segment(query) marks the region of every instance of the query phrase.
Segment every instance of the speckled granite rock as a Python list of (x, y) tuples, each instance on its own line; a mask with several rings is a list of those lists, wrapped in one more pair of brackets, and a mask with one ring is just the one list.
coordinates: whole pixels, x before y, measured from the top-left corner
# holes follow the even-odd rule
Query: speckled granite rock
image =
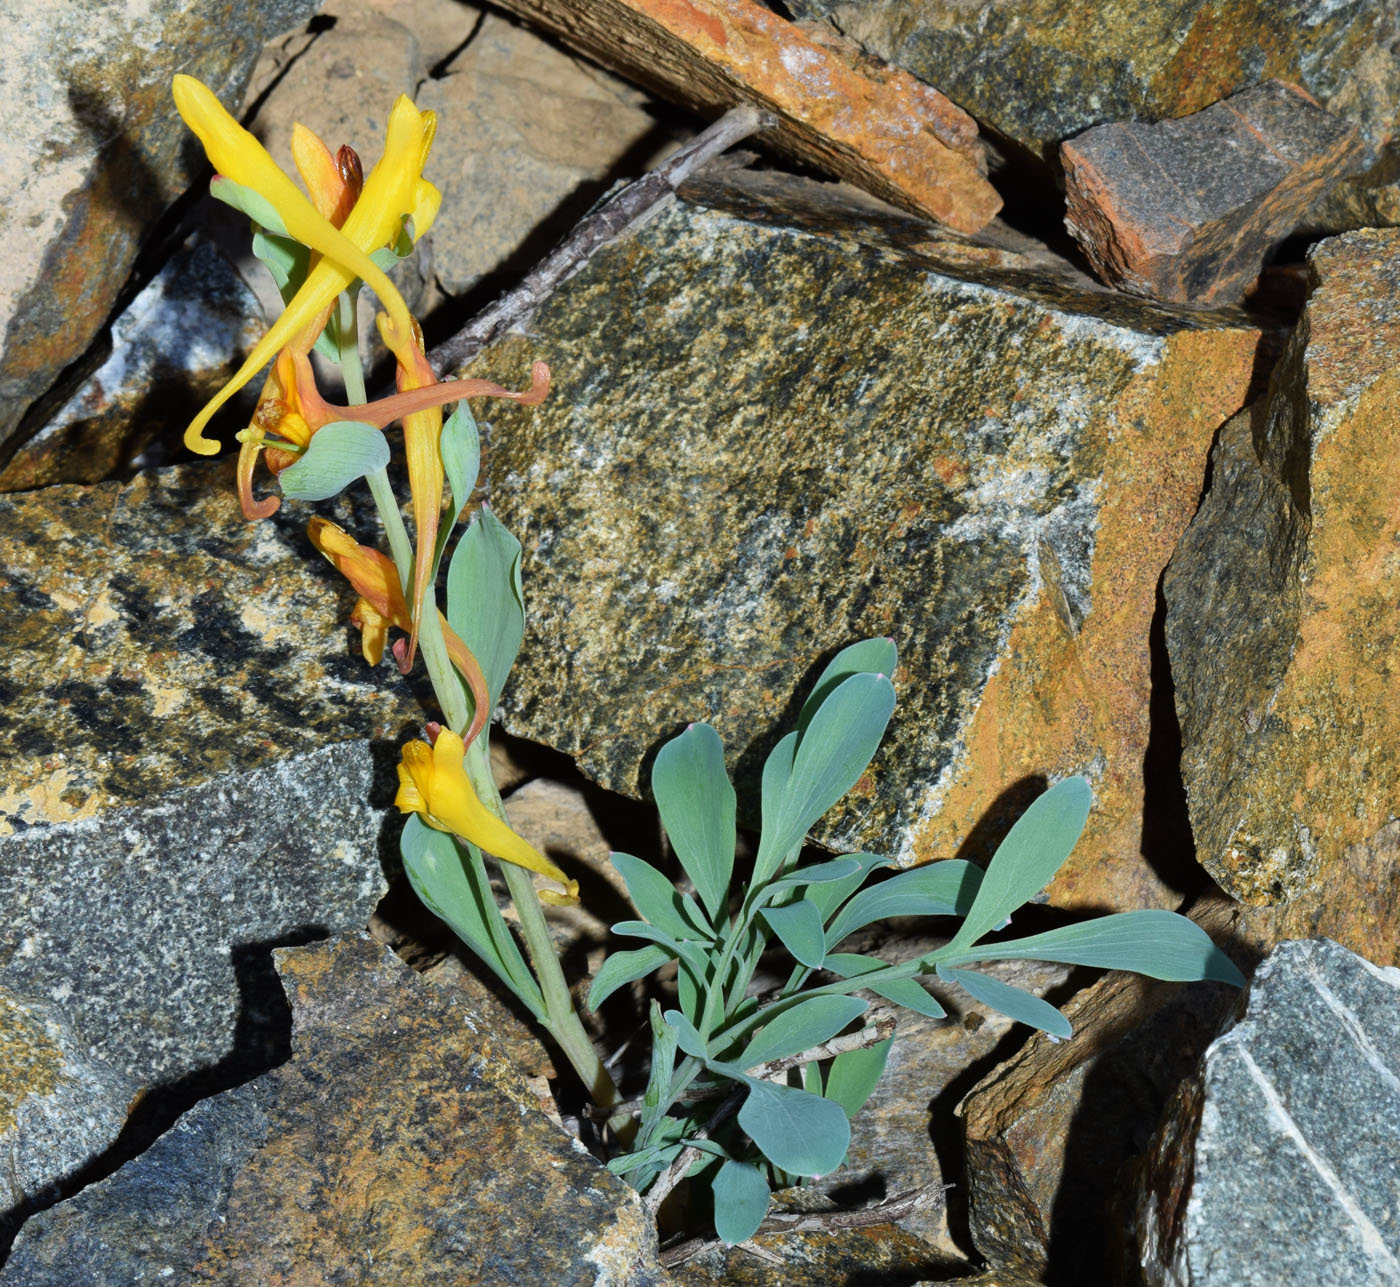
[(104, 6), (100, 22), (88, 0), (53, 0), (37, 19), (33, 7), (5, 0), (0, 17), (6, 36), (6, 58), (0, 84), (12, 118), (0, 144), (0, 234), (7, 248), (0, 279), (0, 456), (27, 407), (80, 355), (106, 320), (151, 221), (190, 178), (197, 153), (185, 147), (188, 136), (169, 99), (170, 78), (176, 70), (199, 76), (228, 101), (238, 102), (263, 39), (309, 17), (317, 0), (261, 0), (237, 8), (171, 0), (142, 5)]
[(257, 299), (212, 242), (198, 241), (178, 251), (112, 324), (109, 357), (55, 413), (38, 435), (26, 442), (0, 470), (0, 491), (12, 492), (61, 483), (97, 483), (110, 475), (158, 437), (177, 434), (230, 374), (263, 332)]
[(942, 271), (924, 250), (897, 251), (870, 220), (766, 210), (738, 177), (710, 183), (602, 253), (543, 307), (528, 341), (508, 340), (477, 364), (500, 379), (518, 380), (533, 356), (552, 363), (554, 394), (526, 415), (496, 408), (487, 466), (493, 506), (524, 541), (528, 631), (523, 661), (505, 695), (507, 729), (568, 751), (606, 787), (640, 794), (650, 751), (691, 719), (715, 723), (752, 801), (759, 766), (828, 652), (864, 634), (891, 633), (901, 650), (895, 726), (862, 786), (819, 832), (823, 842), (893, 851), (904, 861), (953, 855), (979, 822), (995, 832), (1020, 811), (1037, 777), (1088, 772), (1099, 802), (1085, 838), (1051, 893), (1066, 905), (1174, 905), (1192, 870), (1156, 870), (1144, 859), (1144, 762), (1151, 733), (1149, 636), (1160, 572), (1198, 499), (1209, 437), (1244, 398), (1259, 333), (1227, 319), (1174, 313), (1118, 295), (1077, 293), (1032, 272), (962, 265)]
[(1143, 1277), (1149, 1287), (1308, 1287), (1318, 1284), (1376, 1287), (1400, 1281), (1400, 969), (1380, 969), (1327, 939), (1284, 942), (1258, 967), (1242, 1019), (1207, 1050), (1203, 1069), (1175, 1101), (1148, 1155), (1139, 1201), (1138, 1237)]
[(655, 1234), (637, 1196), (537, 1111), (518, 1074), (469, 1007), (445, 991), (425, 986), (388, 951), (361, 934), (275, 954), (293, 1012), (293, 1060), (260, 1079), (198, 1105), (139, 1159), (26, 1225), (0, 1275), (0, 1284), (60, 1287), (172, 1281), (229, 1284), (317, 1281), (409, 1287), (465, 1282), (481, 1287), (536, 1287), (543, 1283), (662, 1287), (670, 1280), (655, 1264)]
[(1267, 400), (1223, 429), (1215, 456), (1212, 487), (1164, 578), (1166, 629), (1183, 738), (1182, 766), (1199, 857), (1228, 893), (1247, 902), (1285, 904), (1279, 932), (1293, 937), (1324, 933), (1386, 965), (1400, 960), (1400, 868), (1393, 860), (1400, 836), (1400, 675), (1400, 565), (1395, 554), (1400, 535), (1394, 480), (1400, 467), (1400, 379), (1392, 360), (1400, 332), (1400, 231), (1356, 232), (1323, 243), (1311, 254), (1312, 297), (1274, 377)]
[(1168, 5), (1152, 0), (1089, 0), (1068, 10), (1062, 0), (1011, 0), (993, 5), (969, 5), (962, 0), (789, 0), (788, 7), (799, 18), (825, 17), (873, 53), (936, 85), (990, 130), (1050, 161), (1059, 141), (1105, 121), (1170, 119), (1196, 112), (1233, 93), (1273, 77), (1292, 81), (1361, 129), (1372, 149), (1380, 147), (1395, 127), (1400, 64), (1389, 49), (1396, 34), (1394, 6), (1369, 0), (1186, 0)]
[(143, 475), (127, 486), (61, 487), (0, 498), (0, 610), (12, 624), (0, 665), (0, 906), (0, 986), (54, 1005), (80, 1035), (85, 1054), (142, 1090), (218, 1065), (228, 1073), (264, 1069), (284, 1043), (280, 998), (266, 962), (267, 948), (320, 932), (364, 924), (385, 886), (379, 851), (392, 784), (393, 741), (422, 718), (419, 707), (388, 666), (377, 676), (347, 647), (348, 590), (303, 541), (305, 514), (288, 511), (258, 526), (242, 521), (225, 463)]
[(1367, 150), (1358, 130), (1325, 111), (1294, 85), (1272, 79), (1179, 120), (1115, 123), (1097, 126), (1065, 142), (1061, 150), (1066, 186), (1066, 225), (1103, 280), (1134, 293), (1208, 308), (1237, 301), (1256, 279), (1273, 249), (1299, 224), (1318, 196), (1356, 168)]
[[(96, 1058), (65, 1017), (61, 1006), (27, 1001), (0, 988), (0, 1150), (7, 1162), (0, 1180), (0, 1211), (9, 1212), (29, 1200), (45, 1200), (47, 1185), (105, 1148), (121, 1129), (138, 1083), (117, 1073)], [(0, 1220), (0, 1238), (8, 1233)]]
[[(970, 1231), (978, 1252), (992, 1265), (1040, 1277), (1049, 1271), (1055, 1281), (1078, 1283), (1117, 1282), (1110, 1266), (1122, 1250), (1113, 1208), (1124, 1164), (1147, 1146), (1170, 1094), (1194, 1066), (1239, 996), (1236, 989), (1216, 984), (1172, 984), (1114, 971), (1074, 996), (1063, 1008), (1075, 1030), (1070, 1040), (1057, 1043), (1037, 1032), (1015, 1055), (980, 1080), (957, 1108), (963, 1129)], [(1246, 968), (1259, 958), (1261, 929), (1234, 905), (1216, 899), (1191, 915)]]

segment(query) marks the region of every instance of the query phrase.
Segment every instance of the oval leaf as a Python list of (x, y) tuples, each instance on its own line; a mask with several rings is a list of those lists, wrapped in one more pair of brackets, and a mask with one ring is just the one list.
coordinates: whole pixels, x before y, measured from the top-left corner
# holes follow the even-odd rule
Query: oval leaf
[(826, 953), (826, 945), (820, 912), (814, 904), (804, 899), (784, 906), (763, 908), (759, 913), (792, 956), (803, 965), (813, 969), (820, 968)]
[(523, 640), (525, 617), (520, 573), (521, 545), (485, 506), (476, 515), (454, 551), (447, 577), (447, 615), (450, 623), (480, 664), (494, 710)]
[(852, 892), (858, 889), (873, 871), (893, 865), (890, 860), (879, 855), (864, 853), (858, 853), (847, 856), (859, 863), (858, 869), (847, 877), (808, 888), (806, 898), (816, 904), (821, 912), (825, 923)]
[(652, 770), (652, 788), (670, 843), (712, 920), (717, 923), (726, 908), (736, 845), (736, 796), (725, 767), (722, 741), (710, 725), (698, 722), (661, 747)]
[(972, 864), (961, 860), (949, 859), (908, 870), (861, 891), (844, 907), (831, 924), (826, 940), (833, 946), (854, 931), (874, 922), (896, 916), (949, 915), (967, 916), (982, 880), (982, 872)]
[(769, 821), (767, 772), (765, 768), (763, 833), (755, 865), (754, 879), (763, 882), (773, 875), (789, 851), (799, 845), (812, 826), (855, 785), (868, 766), (884, 734), (895, 705), (893, 684), (882, 675), (858, 674), (843, 680), (822, 704), (797, 743), (788, 779), (777, 803), (777, 820)]
[(850, 1119), (865, 1105), (883, 1073), (894, 1038), (890, 1038), (869, 1047), (843, 1053), (833, 1060), (826, 1080), (825, 1097), (840, 1105)]
[(1038, 797), (1012, 827), (991, 859), (972, 907), (944, 955), (955, 955), (1007, 920), (1009, 915), (1045, 887), (1069, 855), (1085, 826), (1092, 802), (1092, 792), (1086, 779), (1074, 776), (1060, 782)]
[(646, 939), (668, 949), (671, 954), (684, 960), (699, 974), (703, 977), (706, 961), (706, 955), (703, 945), (678, 938), (645, 921), (628, 920), (615, 923), (610, 927), (613, 933), (622, 936)]
[(729, 1160), (723, 1164), (713, 1181), (714, 1217), (716, 1234), (730, 1247), (745, 1241), (757, 1231), (768, 1211), (770, 1194), (766, 1180), (754, 1166)]
[(276, 479), (284, 495), (293, 499), (317, 501), (336, 496), (353, 482), (367, 474), (382, 469), (389, 463), (390, 451), (383, 433), (369, 424), (353, 421), (337, 421), (325, 425), (313, 435), (304, 453), (296, 462), (279, 473)]
[(678, 939), (691, 939), (698, 931), (683, 914), (681, 899), (671, 881), (645, 861), (625, 853), (615, 852), (610, 855), (612, 863), (622, 876), (633, 904), (645, 919)]
[(984, 974), (939, 965), (936, 970), (938, 977), (956, 984), (976, 1000), (997, 1010), (1014, 1020), (1045, 1031), (1056, 1037), (1067, 1038), (1072, 1034), (1071, 1025), (1061, 1012), (1047, 1002), (1025, 991)]
[(752, 1038), (737, 1061), (746, 1070), (768, 1061), (802, 1053), (832, 1038), (868, 1008), (866, 1002), (856, 997), (833, 995), (820, 995), (800, 1002), (778, 1015)]
[(669, 950), (658, 944), (651, 944), (640, 949), (619, 951), (610, 954), (598, 971), (589, 992), (587, 1006), (594, 1011), (617, 989), (646, 975), (674, 957)]
[(480, 442), (477, 424), (464, 400), (444, 422), (440, 438), (440, 447), (444, 468), (451, 491), (452, 520), (456, 519), (468, 502), (476, 486), (480, 465)]
[(840, 1166), (849, 1148), (850, 1124), (840, 1104), (809, 1092), (762, 1081), (749, 1081), (750, 1091), (738, 1115), (739, 1124), (765, 1156), (777, 1167), (792, 1174), (816, 1178), (830, 1173)]
[(667, 1025), (674, 1030), (680, 1049), (688, 1055), (704, 1060), (709, 1060), (709, 1048), (689, 1019), (679, 1011), (673, 1009), (664, 1011), (663, 1017)]
[(767, 888), (768, 896), (792, 888), (803, 888), (843, 881), (864, 869), (859, 855), (846, 855), (830, 861), (795, 870), (789, 875), (770, 884)]
[(842, 682), (853, 675), (863, 673), (893, 676), (897, 663), (897, 651), (893, 640), (887, 637), (877, 637), (858, 642), (841, 650), (822, 671), (801, 709), (797, 723), (798, 736), (802, 735), (821, 706)]
[(1116, 914), (1021, 939), (1005, 941), (967, 954), (961, 960), (1031, 959), (1130, 971), (1160, 979), (1174, 981), (1212, 980), (1243, 987), (1245, 977), (1199, 925), (1176, 913), (1162, 910), (1143, 910)]

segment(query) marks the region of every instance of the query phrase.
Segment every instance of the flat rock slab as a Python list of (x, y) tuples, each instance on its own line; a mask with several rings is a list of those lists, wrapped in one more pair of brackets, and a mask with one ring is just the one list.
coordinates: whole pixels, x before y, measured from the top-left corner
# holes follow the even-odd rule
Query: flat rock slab
[(1159, 120), (1186, 116), (1271, 77), (1291, 81), (1362, 129), (1370, 148), (1380, 148), (1393, 131), (1400, 66), (1390, 49), (1392, 13), (1374, 0), (1180, 0), (1170, 4), (1123, 0), (1087, 0), (1067, 10), (1064, 0), (1001, 0), (994, 4), (968, 4), (966, 0), (788, 0), (787, 8), (798, 18), (827, 18), (868, 51), (939, 87), (991, 132), (1052, 163), (1060, 142), (1092, 126), (1119, 120)]
[(44, 7), (43, 21), (31, 21), (19, 7), (6, 6), (6, 56), (0, 86), (15, 110), (0, 146), (0, 229), (9, 250), (0, 269), (0, 460), (24, 412), (85, 349), (108, 316), (151, 223), (196, 171), (199, 155), (170, 101), (170, 79), (177, 70), (200, 77), (228, 102), (238, 104), (264, 38), (311, 16), (314, 0), (258, 0), (235, 11), (184, 0), (107, 8), (98, 23), (87, 0), (59, 0)]
[(197, 1105), (149, 1150), (106, 1180), (29, 1221), (0, 1275), (0, 1283), (26, 1287), (75, 1287), (168, 1281), (210, 1283), (339, 1282), (396, 1287), (449, 1283), (494, 1287), (608, 1283), (621, 1287), (664, 1287), (670, 1280), (655, 1264), (655, 1230), (635, 1193), (544, 1117), (488, 1028), (458, 996), (424, 984), (387, 950), (363, 935), (346, 935), (325, 943), (275, 953), (293, 1013), (293, 1059), (266, 1076)]
[[(5, 766), (0, 803), (0, 988), (52, 1009), (93, 1071), (81, 1079), (98, 1120), (119, 1126), (134, 1093), (212, 1071), (236, 1081), (285, 1056), (285, 1010), (267, 957), (270, 947), (365, 923), (386, 886), (382, 857), (396, 740), (421, 721), (421, 710), (388, 666), (378, 676), (350, 651), (343, 621), (353, 597), (304, 540), (304, 510), (252, 526), (241, 519), (226, 463), (141, 475), (130, 484), (54, 488), (0, 499), (0, 609), (13, 624), (0, 666), (0, 761)], [(49, 1155), (49, 1181), (73, 1168), (67, 1151)]]
[(889, 851), (905, 862), (954, 855), (979, 823), (985, 824), (969, 852), (984, 853), (1044, 780), (1086, 771), (1098, 797), (1087, 835), (1050, 895), (1069, 905), (1175, 905), (1190, 871), (1159, 872), (1143, 860), (1144, 757), (1152, 734), (1150, 633), (1160, 572), (1197, 502), (1210, 435), (1244, 398), (1259, 333), (1228, 320), (1166, 310), (1122, 296), (1077, 294), (1031, 272), (944, 268), (931, 254), (891, 246), (875, 217), (855, 218), (760, 199), (739, 178), (686, 189), (691, 196), (602, 252), (542, 308), (529, 340), (509, 339), (476, 363), (474, 373), (517, 382), (533, 357), (552, 364), (555, 391), (540, 409), (494, 408), (487, 464), (491, 503), (525, 544), (526, 647), (504, 701), (507, 730), (566, 750), (609, 789), (643, 795), (654, 750), (693, 719), (715, 723), (752, 803), (763, 757), (786, 728), (827, 656), (855, 638), (889, 633), (900, 647), (900, 707), (871, 772), (817, 833), (823, 844)]
[(1245, 902), (1279, 905), (1281, 936), (1325, 934), (1385, 965), (1400, 959), (1400, 719), (1400, 566), (1395, 557), (1400, 528), (1395, 479), (1400, 468), (1400, 380), (1393, 359), (1400, 336), (1400, 231), (1350, 233), (1321, 243), (1309, 257), (1313, 294), (1271, 382), (1268, 398), (1223, 429), (1215, 453), (1212, 486), (1165, 576), (1166, 635), (1183, 738), (1182, 768), (1199, 858), (1226, 891)]
[(1375, 1287), (1400, 1281), (1400, 969), (1377, 967), (1328, 939), (1284, 942), (1258, 967), (1242, 1019), (1207, 1050), (1203, 1070), (1180, 1094), (1153, 1144), (1139, 1196), (1138, 1236), (1144, 1280), (1153, 1287), (1312, 1287), (1320, 1282)]
[(1001, 198), (987, 180), (974, 120), (937, 90), (906, 73), (869, 62), (830, 32), (819, 40), (755, 0), (503, 0), (505, 8), (559, 36), (585, 54), (690, 108), (710, 115), (746, 103), (778, 118), (767, 140), (801, 162), (848, 181), (888, 201), (969, 234), (982, 229), (1001, 208)]
[(1066, 225), (1104, 281), (1133, 293), (1205, 307), (1234, 302), (1256, 279), (1270, 251), (1297, 226), (1321, 192), (1362, 163), (1367, 152), (1360, 131), (1323, 110), (1299, 88), (1275, 79), (1179, 120), (1101, 125), (1065, 143), (1061, 150), (1066, 186)]

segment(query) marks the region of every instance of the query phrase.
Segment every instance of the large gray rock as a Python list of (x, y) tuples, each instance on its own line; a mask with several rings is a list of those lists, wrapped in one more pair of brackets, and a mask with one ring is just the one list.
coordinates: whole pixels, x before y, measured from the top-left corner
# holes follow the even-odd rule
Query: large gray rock
[(154, 4), (94, 6), (86, 0), (54, 0), (38, 14), (32, 5), (5, 0), (0, 5), (0, 28), (5, 34), (5, 58), (0, 64), (0, 95), (9, 106), (7, 127), (0, 141), (0, 234), (8, 250), (0, 267), (0, 461), (25, 411), (84, 350), (106, 320), (153, 220), (199, 169), (202, 159), (170, 102), (170, 80), (177, 70), (200, 77), (227, 103), (238, 104), (264, 37), (304, 20), (316, 10), (317, 0), (257, 0), (236, 10), (184, 0), (154, 0)]
[(1202, 1072), (1173, 1106), (1149, 1156), (1140, 1202), (1138, 1233), (1142, 1267), (1149, 1287), (1379, 1287), (1400, 1281), (1400, 969), (1377, 967), (1327, 939), (1284, 942), (1262, 963), (1254, 977), (1243, 1018), (1207, 1050)]
[(1400, 231), (1355, 232), (1321, 243), (1310, 255), (1311, 296), (1263, 400), (1222, 429), (1214, 456), (1211, 487), (1164, 576), (1165, 628), (1183, 744), (1181, 765), (1199, 859), (1233, 898), (1279, 907), (1278, 932), (1291, 938), (1324, 934), (1384, 965), (1400, 962), (1400, 677), (1395, 664), (1400, 652), (1400, 566), (1394, 554), (1400, 534), (1393, 484), (1400, 466), (1400, 380), (1393, 359), (1400, 327)]
[[(59, 487), (0, 498), (0, 610), (13, 625), (0, 665), (0, 907), (0, 987), (52, 1009), (86, 1059), (109, 1073), (110, 1087), (86, 1081), (104, 1131), (119, 1127), (134, 1094), (204, 1074), (228, 1083), (267, 1066), (285, 1054), (285, 1012), (267, 959), (269, 947), (364, 924), (386, 885), (382, 859), (395, 741), (422, 721), (422, 711), (389, 665), (377, 674), (350, 652), (343, 622), (354, 596), (301, 536), (306, 511), (292, 507), (260, 525), (241, 519), (227, 463), (142, 475), (126, 486)], [(71, 1150), (49, 1155), (47, 1181), (73, 1170)], [(348, 509), (340, 515), (353, 530), (366, 531)]]
[(526, 339), (506, 340), (474, 372), (517, 383), (534, 357), (552, 364), (555, 390), (541, 408), (491, 407), (490, 503), (524, 542), (528, 633), (522, 662), (505, 695), (506, 729), (569, 751), (606, 787), (641, 795), (654, 747), (692, 719), (715, 723), (751, 802), (760, 764), (830, 651), (863, 635), (892, 634), (900, 649), (899, 710), (871, 773), (819, 833), (824, 843), (889, 851), (906, 860), (953, 855), (981, 821), (975, 852), (1023, 807), (1038, 778), (1088, 771), (1099, 799), (1087, 835), (1050, 894), (1068, 905), (1176, 905), (1192, 870), (1144, 862), (1167, 823), (1143, 818), (1152, 662), (1149, 641), (1160, 573), (1198, 498), (1209, 437), (1245, 395), (1259, 333), (1237, 322), (1069, 288), (1052, 276), (986, 262), (914, 221), (840, 206), (818, 185), (787, 184), (783, 197), (745, 175), (684, 189), (689, 196), (601, 253), (545, 304)]
[(655, 1262), (656, 1232), (637, 1195), (542, 1114), (491, 1029), (457, 994), (425, 985), (387, 950), (363, 935), (347, 935), (319, 945), (275, 953), (293, 1012), (293, 1058), (269, 1075), (197, 1105), (139, 1159), (26, 1224), (0, 1277), (12, 1287), (108, 1287), (113, 1284), (335, 1282), (401, 1287), (445, 1283), (516, 1287), (556, 1284), (662, 1287), (670, 1280)]

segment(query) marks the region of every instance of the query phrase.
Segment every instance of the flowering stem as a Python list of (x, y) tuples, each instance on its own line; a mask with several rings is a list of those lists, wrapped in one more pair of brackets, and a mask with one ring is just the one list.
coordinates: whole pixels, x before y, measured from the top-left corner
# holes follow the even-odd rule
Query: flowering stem
[(402, 588), (406, 594), (411, 581), (414, 562), (414, 554), (386, 468), (381, 468), (365, 476), (385, 530)]
[(336, 310), (338, 341), (338, 361), (342, 375), (347, 403), (362, 404), (368, 400), (359, 351), (357, 303), (358, 290), (352, 286), (338, 297)]

